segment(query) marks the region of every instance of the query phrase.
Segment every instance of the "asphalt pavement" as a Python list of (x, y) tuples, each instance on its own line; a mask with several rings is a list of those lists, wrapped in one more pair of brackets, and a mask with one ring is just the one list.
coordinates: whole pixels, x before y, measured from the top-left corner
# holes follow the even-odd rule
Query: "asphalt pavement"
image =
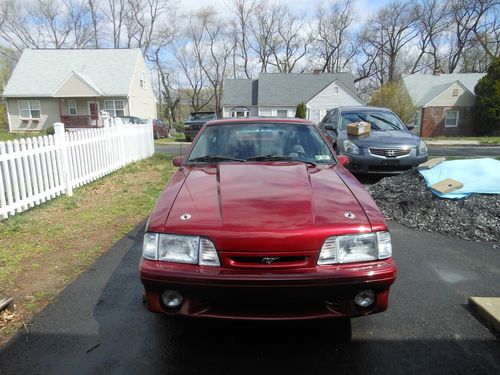
[(28, 326), (29, 334), (22, 330), (0, 352), (0, 374), (340, 374), (500, 374), (500, 347), (497, 337), (470, 312), (466, 302), (469, 296), (500, 296), (500, 251), (491, 244), (468, 242), (430, 233), (415, 231), (390, 223), (394, 249), (399, 269), (398, 279), (392, 288), (389, 311), (379, 314), (353, 319), (353, 340), (348, 343), (336, 341), (334, 325), (326, 321), (286, 322), (254, 322), (174, 319), (150, 313), (142, 303), (142, 287), (138, 278), (138, 264), (141, 254), (143, 226), (139, 226), (118, 242), (87, 271), (71, 284)]

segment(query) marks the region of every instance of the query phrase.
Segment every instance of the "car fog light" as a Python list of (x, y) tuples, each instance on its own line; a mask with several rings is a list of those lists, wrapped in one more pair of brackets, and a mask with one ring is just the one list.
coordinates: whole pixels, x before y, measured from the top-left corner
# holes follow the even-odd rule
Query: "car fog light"
[(161, 294), (162, 301), (165, 306), (169, 308), (175, 308), (179, 306), (182, 302), (182, 297), (179, 292), (171, 290), (166, 290)]
[(361, 307), (368, 307), (372, 305), (374, 303), (375, 299), (375, 293), (371, 290), (365, 290), (360, 292), (356, 295), (354, 300), (357, 305)]

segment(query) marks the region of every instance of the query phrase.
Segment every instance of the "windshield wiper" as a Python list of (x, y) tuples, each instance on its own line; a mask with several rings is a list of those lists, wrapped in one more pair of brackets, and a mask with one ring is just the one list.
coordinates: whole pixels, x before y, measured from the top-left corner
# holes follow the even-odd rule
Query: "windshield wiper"
[(383, 122), (389, 125), (395, 129), (397, 130), (401, 130), (401, 128), (397, 125), (381, 117), (375, 115), (371, 115), (372, 117), (382, 121)]
[(312, 162), (295, 158), (289, 156), (281, 155), (260, 155), (258, 156), (250, 157), (245, 160), (248, 161), (295, 161), (305, 163), (310, 165), (315, 166), (316, 164)]
[(195, 162), (209, 162), (207, 163), (213, 162), (234, 161), (241, 162), (245, 162), (245, 160), (236, 158), (222, 156), (212, 155), (206, 155), (204, 156), (199, 157), (192, 159), (191, 158), (188, 162), (190, 163)]

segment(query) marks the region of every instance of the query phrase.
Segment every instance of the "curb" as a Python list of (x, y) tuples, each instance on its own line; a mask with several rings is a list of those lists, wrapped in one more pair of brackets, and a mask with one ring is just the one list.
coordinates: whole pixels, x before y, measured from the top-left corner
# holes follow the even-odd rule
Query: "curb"
[(500, 333), (500, 297), (469, 297), (468, 304), (476, 310), (482, 318), (484, 318), (494, 329), (498, 333)]

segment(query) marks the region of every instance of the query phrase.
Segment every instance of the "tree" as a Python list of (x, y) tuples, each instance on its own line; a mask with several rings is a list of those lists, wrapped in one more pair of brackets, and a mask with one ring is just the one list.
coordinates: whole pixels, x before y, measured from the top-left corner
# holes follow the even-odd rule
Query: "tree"
[(478, 81), (474, 89), (476, 96), (475, 119), (475, 125), (476, 131), (480, 134), (500, 134), (500, 58), (496, 58), (489, 67), (486, 75)]
[(299, 103), (296, 109), (295, 117), (305, 119), (306, 117), (306, 106), (304, 102), (300, 102), (302, 103)]
[(390, 108), (404, 123), (408, 123), (412, 121), (415, 112), (415, 108), (411, 98), (401, 81), (391, 82), (385, 84), (377, 91), (372, 96), (370, 105)]

